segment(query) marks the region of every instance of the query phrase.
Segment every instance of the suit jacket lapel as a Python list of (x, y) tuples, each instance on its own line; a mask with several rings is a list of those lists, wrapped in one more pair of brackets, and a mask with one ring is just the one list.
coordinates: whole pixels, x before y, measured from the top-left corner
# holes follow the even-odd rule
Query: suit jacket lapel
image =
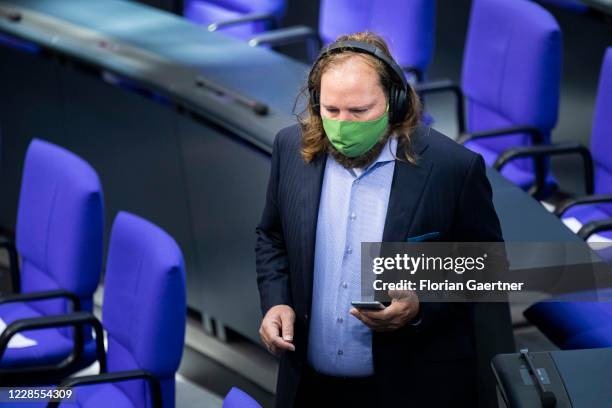
[(304, 166), (301, 190), (302, 191), (300, 228), (302, 232), (302, 270), (304, 297), (309, 313), (312, 293), (314, 259), (316, 232), (320, 199), (325, 166), (327, 159), (327, 155), (320, 154), (311, 163)]
[[(383, 235), (383, 241), (403, 241), (413, 220), (414, 214), (431, 171), (432, 163), (422, 156), (415, 166), (402, 160), (396, 160)], [(327, 155), (320, 155), (312, 162), (304, 166), (304, 170), (302, 179), (301, 216), (300, 225), (302, 233), (302, 263), (303, 291), (305, 303), (309, 312), (312, 294), (315, 243), (318, 215), (322, 184)], [(427, 136), (429, 128), (421, 126), (413, 133), (411, 145), (413, 151), (417, 154), (423, 153), (427, 147)], [(402, 144), (398, 144), (397, 156), (402, 157), (405, 148)]]
[[(405, 240), (414, 219), (415, 212), (418, 206), (431, 171), (433, 163), (424, 156), (420, 156), (428, 147), (427, 138), (429, 127), (421, 126), (412, 134), (412, 151), (417, 154), (417, 164), (415, 165), (402, 160), (396, 160), (382, 240), (386, 242), (401, 242)], [(401, 158), (404, 153), (406, 146), (398, 143), (397, 157)]]

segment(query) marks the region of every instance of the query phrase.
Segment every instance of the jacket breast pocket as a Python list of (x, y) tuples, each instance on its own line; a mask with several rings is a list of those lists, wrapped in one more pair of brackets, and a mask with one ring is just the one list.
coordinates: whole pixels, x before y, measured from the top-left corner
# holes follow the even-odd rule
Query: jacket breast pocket
[(436, 231), (432, 232), (431, 232), (424, 234), (413, 236), (408, 237), (406, 240), (408, 242), (418, 242), (433, 241), (437, 240), (440, 236), (440, 232)]

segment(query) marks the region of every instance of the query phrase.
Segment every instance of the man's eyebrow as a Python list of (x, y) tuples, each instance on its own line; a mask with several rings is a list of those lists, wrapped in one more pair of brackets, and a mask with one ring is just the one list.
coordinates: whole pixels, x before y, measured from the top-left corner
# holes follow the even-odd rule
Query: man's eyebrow
[(368, 104), (355, 106), (351, 106), (347, 109), (352, 110), (363, 110), (371, 108), (375, 103), (372, 103)]
[[(350, 106), (346, 109), (351, 110), (363, 110), (371, 108), (375, 103), (371, 103), (369, 104), (353, 106)], [(327, 109), (333, 108), (336, 109), (338, 108), (334, 105), (330, 104), (323, 104), (321, 105)]]

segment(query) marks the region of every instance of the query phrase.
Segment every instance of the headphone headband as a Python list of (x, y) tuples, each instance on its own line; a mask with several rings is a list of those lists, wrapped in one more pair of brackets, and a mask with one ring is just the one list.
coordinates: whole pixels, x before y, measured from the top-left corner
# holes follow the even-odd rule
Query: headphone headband
[(334, 42), (322, 50), (315, 62), (315, 66), (321, 58), (325, 55), (347, 51), (352, 51), (364, 53), (374, 56), (383, 62), (394, 72), (396, 77), (400, 80), (403, 89), (407, 91), (408, 85), (402, 69), (394, 60), (390, 58), (379, 48), (375, 44), (352, 40)]

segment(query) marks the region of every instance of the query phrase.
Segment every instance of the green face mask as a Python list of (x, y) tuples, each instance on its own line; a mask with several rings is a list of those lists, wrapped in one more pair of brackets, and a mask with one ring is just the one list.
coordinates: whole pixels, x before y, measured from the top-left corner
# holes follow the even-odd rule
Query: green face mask
[(322, 117), (323, 127), (328, 138), (334, 147), (344, 155), (351, 158), (359, 156), (370, 150), (379, 140), (388, 126), (388, 107), (384, 114), (376, 119), (368, 121), (352, 121), (336, 120)]

